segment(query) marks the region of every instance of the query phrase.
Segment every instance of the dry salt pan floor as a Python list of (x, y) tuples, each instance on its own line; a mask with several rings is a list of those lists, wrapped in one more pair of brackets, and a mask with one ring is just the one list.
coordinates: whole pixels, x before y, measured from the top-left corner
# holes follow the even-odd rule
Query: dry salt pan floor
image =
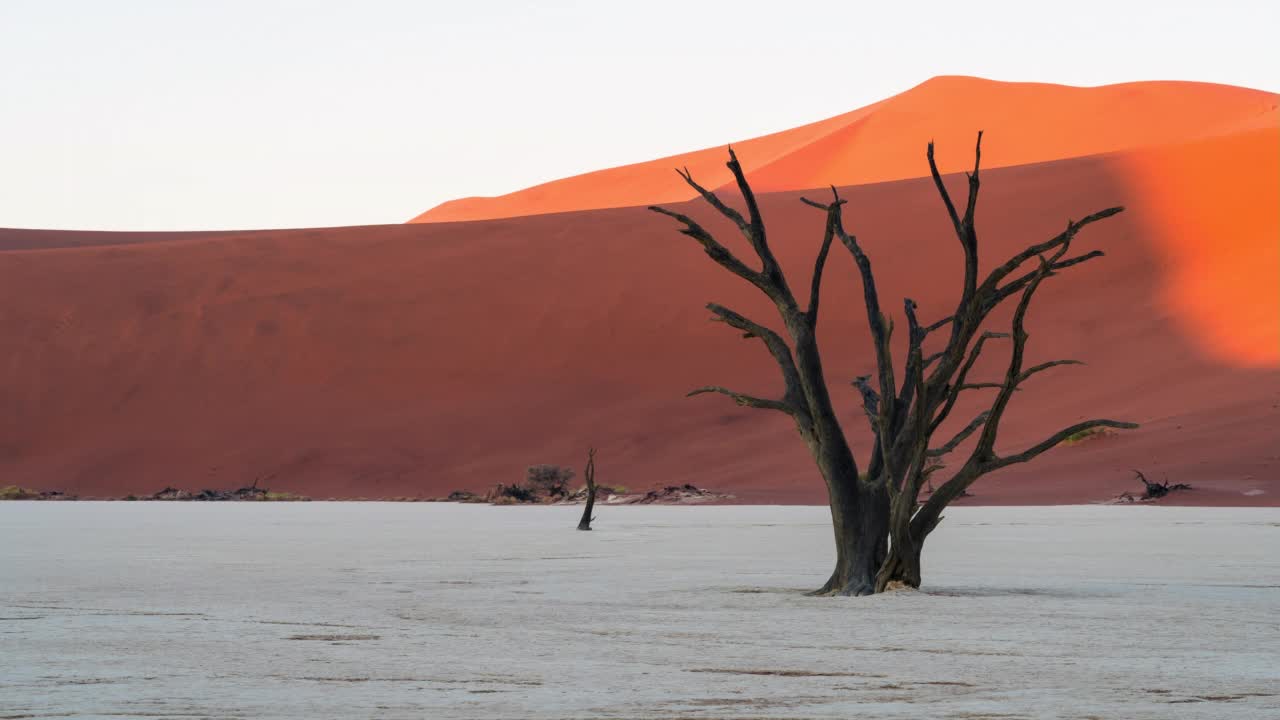
[(1135, 507), (963, 508), (952, 510), (926, 547), (926, 590), (864, 598), (807, 598), (800, 593), (821, 584), (833, 560), (824, 507), (599, 507), (596, 532), (576, 532), (577, 509), (362, 503), (255, 504), (0, 503), (0, 717), (377, 718), (1280, 718), (1280, 514), (1279, 510)]

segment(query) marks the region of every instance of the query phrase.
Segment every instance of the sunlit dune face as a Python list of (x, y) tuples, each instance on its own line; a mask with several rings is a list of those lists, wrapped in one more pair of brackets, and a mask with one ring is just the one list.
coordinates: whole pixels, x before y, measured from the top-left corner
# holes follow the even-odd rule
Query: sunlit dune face
[(1256, 367), (1280, 367), (1280, 130), (1275, 127), (1153, 152), (1128, 154), (1118, 159), (1126, 183), (1132, 184), (1137, 199), (1130, 211), (1140, 214), (1153, 246), (1166, 257), (1161, 300), (1179, 316), (1191, 339), (1217, 361)]
[[(673, 170), (684, 167), (706, 187), (715, 188), (731, 181), (732, 177), (725, 165), (725, 149), (717, 147), (641, 163), (566, 178), (494, 198), (464, 198), (447, 202), (415, 218), (411, 222), (438, 222), (489, 219), (646, 204), (679, 202), (690, 199), (692, 192)], [(735, 145), (747, 170), (753, 170), (797, 151), (866, 114), (876, 106), (872, 106), (840, 116), (790, 130), (742, 142)]]
[(825, 186), (863, 184), (925, 175), (924, 145), (931, 139), (938, 145), (937, 162), (944, 173), (970, 169), (976, 131), (985, 130), (991, 140), (984, 149), (983, 167), (992, 168), (1042, 162), (1176, 142), (1262, 127), (1277, 97), (1271, 94), (1234, 87), (1180, 82), (1150, 82), (1086, 88), (1030, 83), (1001, 83), (972, 78), (938, 78), (888, 100), (863, 119), (756, 172), (752, 179), (762, 190), (786, 190)]
[[(995, 168), (1175, 143), (1274, 126), (1276, 95), (1244, 88), (1188, 82), (1147, 82), (1087, 88), (1031, 83), (1005, 83), (965, 77), (940, 77), (873, 105), (821, 122), (734, 144), (756, 190), (765, 192), (863, 184), (927, 175), (923, 148), (931, 138), (938, 144), (937, 162), (944, 173), (971, 168), (974, 137), (980, 128), (992, 139), (984, 152), (983, 167)], [(671, 169), (686, 166), (705, 187), (718, 188), (730, 182), (722, 148), (711, 149), (575, 176), (493, 198), (467, 198), (448, 202), (415, 218), (412, 222), (435, 222), (500, 218), (588, 209), (675, 202), (692, 198), (692, 192)]]
[[(1229, 86), (1183, 82), (1147, 82), (1087, 88), (1031, 83), (1004, 83), (965, 77), (941, 77), (876, 104), (814, 124), (735, 144), (756, 192), (777, 192), (836, 185), (863, 185), (926, 175), (925, 143), (935, 140), (937, 163), (944, 174), (970, 169), (977, 129), (987, 132), (981, 165), (988, 170), (1108, 153), (1135, 199), (1129, 212), (1144, 229), (1144, 239), (1163, 260), (1160, 305), (1178, 318), (1193, 343), (1215, 360), (1250, 367), (1280, 367), (1280, 115), (1275, 94)], [(413, 222), (472, 220), (689, 200), (694, 194), (671, 169), (686, 166), (705, 187), (722, 188), (731, 182), (720, 147), (564, 179), (495, 198), (469, 198), (447, 203), (423, 214)]]

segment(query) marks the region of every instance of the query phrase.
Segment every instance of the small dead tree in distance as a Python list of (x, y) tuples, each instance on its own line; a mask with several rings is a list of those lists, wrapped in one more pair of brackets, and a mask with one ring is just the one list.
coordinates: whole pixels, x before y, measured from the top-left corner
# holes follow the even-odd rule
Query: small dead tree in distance
[(577, 528), (581, 531), (591, 531), (591, 523), (594, 519), (592, 516), (596, 493), (594, 457), (596, 452), (595, 447), (590, 447), (588, 454), (588, 460), (584, 470), (587, 495), (583, 514)]
[[(707, 304), (715, 319), (763, 343), (780, 367), (785, 387), (780, 399), (755, 397), (718, 386), (701, 387), (688, 394), (720, 393), (743, 406), (782, 412), (792, 417), (828, 488), (837, 555), (835, 570), (815, 595), (867, 595), (898, 585), (919, 587), (922, 543), (942, 519), (941, 512), (983, 474), (1031, 460), (1075, 433), (1096, 427), (1135, 428), (1135, 424), (1104, 419), (1087, 420), (1063, 429), (1021, 453), (999, 456), (994, 449), (1004, 412), (1017, 388), (1039, 372), (1077, 361), (1057, 360), (1024, 368), (1026, 310), (1043, 282), (1060, 271), (1103, 255), (1100, 250), (1069, 256), (1072, 241), (1082, 228), (1123, 211), (1114, 206), (1069, 223), (1060, 234), (1022, 250), (980, 280), (978, 270), (978, 236), (976, 224), (982, 133), (978, 132), (973, 173), (966, 173), (969, 194), (962, 211), (956, 207), (935, 163), (933, 143), (929, 143), (927, 157), (933, 179), (964, 254), (964, 287), (952, 314), (926, 325), (918, 321), (916, 302), (903, 299), (909, 346), (899, 381), (891, 352), (892, 320), (882, 311), (870, 260), (854, 236), (843, 228), (843, 201), (833, 185), (830, 203), (801, 199), (826, 215), (825, 231), (811, 278), (807, 309), (800, 305), (771, 249), (756, 199), (731, 146), (728, 164), (746, 208), (745, 216), (695, 181), (687, 169), (677, 171), (705, 202), (734, 224), (759, 258), (759, 270), (742, 261), (693, 218), (656, 205), (649, 209), (680, 221), (682, 233), (696, 240), (716, 263), (755, 286), (775, 304), (789, 342), (779, 333), (720, 304)], [(821, 284), (830, 248), (836, 239), (850, 252), (860, 275), (876, 362), (876, 375), (853, 380), (875, 439), (862, 475), (833, 406), (817, 342)], [(992, 404), (946, 442), (935, 446), (932, 439), (964, 392), (995, 390)], [(996, 382), (974, 382), (968, 375), (988, 341), (1008, 339), (1012, 347), (1004, 378)], [(977, 432), (977, 440), (967, 458), (922, 504), (918, 497), (930, 466)], [(990, 312), (1010, 298), (1017, 298), (1010, 334), (981, 330)], [(927, 339), (945, 329), (947, 338), (939, 351), (925, 353)]]
[(1173, 491), (1184, 490), (1188, 490), (1192, 488), (1189, 484), (1181, 483), (1170, 485), (1167, 479), (1162, 483), (1149, 482), (1142, 472), (1135, 469), (1133, 471), (1137, 479), (1141, 481), (1144, 485), (1144, 489), (1143, 499), (1156, 499), (1164, 497)]

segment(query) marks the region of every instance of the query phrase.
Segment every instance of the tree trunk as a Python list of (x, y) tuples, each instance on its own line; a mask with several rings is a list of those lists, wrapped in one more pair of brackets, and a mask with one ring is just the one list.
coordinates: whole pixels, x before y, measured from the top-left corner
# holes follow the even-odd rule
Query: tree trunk
[(873, 594), (876, 589), (876, 579), (888, 551), (888, 533), (889, 499), (886, 491), (869, 483), (859, 482), (853, 473), (828, 464), (823, 470), (828, 477), (829, 500), (836, 548), (836, 565), (826, 585), (810, 594), (858, 596)]
[[(887, 557), (876, 580), (876, 592), (882, 592), (896, 586), (919, 588), (921, 581), (921, 555), (926, 539), (942, 520), (941, 510), (964, 490), (961, 485), (946, 486), (931, 494), (929, 501), (917, 508), (914, 503), (901, 502), (890, 519), (892, 543)], [(962, 473), (969, 473), (972, 468), (965, 468)]]
[(587, 486), (587, 496), (583, 514), (579, 523), (577, 529), (581, 531), (591, 531), (592, 516), (596, 494), (596, 485), (594, 475), (594, 461), (595, 449), (590, 447), (588, 461), (584, 473)]
[(888, 555), (875, 580), (875, 592), (880, 592), (897, 587), (919, 588), (921, 581), (921, 553), (923, 546), (923, 537), (910, 543), (892, 544)]

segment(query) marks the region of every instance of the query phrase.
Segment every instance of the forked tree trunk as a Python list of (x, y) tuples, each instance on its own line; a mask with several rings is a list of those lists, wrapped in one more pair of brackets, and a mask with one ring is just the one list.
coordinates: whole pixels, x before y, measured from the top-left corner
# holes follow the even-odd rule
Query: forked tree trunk
[(594, 461), (595, 449), (590, 447), (588, 460), (584, 472), (587, 488), (587, 497), (583, 514), (579, 523), (577, 529), (581, 531), (591, 531), (591, 523), (594, 519), (592, 515), (593, 511), (596, 493), (596, 485), (594, 475)]

